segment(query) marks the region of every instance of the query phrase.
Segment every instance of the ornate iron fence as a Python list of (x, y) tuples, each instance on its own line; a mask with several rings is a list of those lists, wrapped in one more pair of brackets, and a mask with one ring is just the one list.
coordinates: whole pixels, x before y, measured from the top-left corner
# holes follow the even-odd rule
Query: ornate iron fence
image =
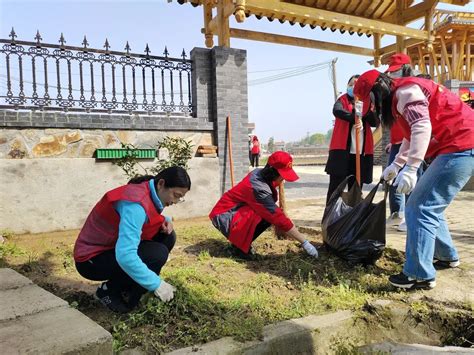
[(111, 51), (107, 38), (103, 50), (90, 48), (85, 35), (81, 47), (66, 46), (63, 33), (59, 40), (60, 45), (42, 43), (39, 31), (35, 37), (35, 42), (17, 41), (13, 27), (8, 40), (0, 38), (0, 43), (4, 44), (0, 50), (0, 101), (0, 108), (97, 112), (134, 113), (181, 112), (188, 115), (192, 112), (191, 79), (191, 61), (187, 59), (184, 48), (180, 58), (171, 58), (166, 47), (162, 56), (152, 56), (147, 43), (144, 54), (132, 53), (128, 41), (123, 52)]

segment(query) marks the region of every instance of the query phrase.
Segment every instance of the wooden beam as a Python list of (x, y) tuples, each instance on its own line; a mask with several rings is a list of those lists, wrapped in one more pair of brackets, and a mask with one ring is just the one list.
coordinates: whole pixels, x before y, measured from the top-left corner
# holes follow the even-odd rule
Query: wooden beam
[(289, 36), (275, 34), (262, 32), (258, 32), (247, 30), (232, 28), (230, 30), (230, 37), (265, 42), (311, 48), (324, 50), (335, 51), (359, 55), (373, 57), (375, 52), (374, 50), (368, 48), (358, 47), (328, 42), (314, 40)]
[[(394, 53), (397, 51), (397, 44), (395, 43), (390, 45), (380, 48), (380, 56), (383, 56)], [(408, 48), (419, 44), (424, 42), (424, 40), (418, 39), (409, 39), (405, 40), (405, 47)]]
[[(431, 55), (433, 59), (434, 67), (436, 72), (436, 82), (441, 83), (441, 72), (438, 65), (437, 54), (434, 49), (435, 48), (431, 48)], [(433, 80), (435, 77), (435, 76), (433, 76)]]
[(465, 45), (468, 31), (465, 31), (460, 46), (460, 50), (458, 62), (456, 69), (456, 77), (458, 80), (462, 80), (464, 75), (463, 75), (464, 55)]
[(218, 45), (225, 47), (230, 47), (229, 19), (230, 14), (226, 16), (226, 8), (229, 3), (233, 6), (232, 2), (228, 0), (219, 0), (217, 10), (217, 15), (216, 17), (218, 21)]
[(466, 72), (465, 79), (463, 80), (469, 81), (473, 79), (471, 79), (472, 75), (472, 71), (473, 69), (471, 65), (471, 59), (470, 61), (471, 55), (471, 41), (469, 37), (467, 44), (466, 42)]
[(212, 6), (206, 3), (203, 6), (204, 23), (204, 27), (205, 33), (204, 31), (205, 39), (205, 44), (207, 48), (211, 48), (214, 46), (213, 37), (213, 33), (210, 29), (209, 27), (209, 23), (212, 19)]
[[(234, 4), (231, 2), (225, 2), (224, 6), (223, 15), (226, 18), (230, 17), (234, 12), (235, 8)], [(209, 21), (208, 27), (210, 31), (214, 33), (217, 32), (218, 28), (218, 24), (219, 20), (218, 16), (216, 16)], [(217, 7), (219, 10), (220, 6), (220, 2), (223, 0), (219, 0), (219, 2)]]
[(419, 69), (421, 69), (422, 74), (426, 74), (426, 65), (424, 60), (424, 56), (420, 45), (418, 45), (417, 50), (418, 48), (419, 62)]
[(418, 4), (408, 8), (404, 10), (402, 17), (399, 19), (397, 18), (397, 14), (396, 12), (388, 16), (381, 18), (381, 20), (386, 22), (393, 23), (397, 23), (401, 25), (407, 24), (421, 18), (425, 16), (426, 12), (434, 9), (439, 1), (440, 0), (425, 0)]
[[(447, 64), (448, 72), (449, 79), (452, 79), (452, 70), (450, 61), (446, 46), (446, 44), (443, 37), (441, 35), (440, 39), (441, 47), (441, 53), (444, 59), (446, 64)], [(444, 79), (447, 80), (448, 78)]]
[(339, 26), (353, 27), (365, 31), (376, 33), (387, 34), (396, 36), (401, 35), (412, 38), (416, 38), (428, 40), (429, 36), (428, 32), (407, 27), (359, 17), (303, 6), (281, 2), (278, 0), (246, 0), (246, 9), (254, 14), (263, 13), (265, 16), (275, 14), (275, 18), (284, 16), (288, 18), (296, 18), (297, 21), (308, 20), (319, 25), (324, 22), (334, 25)]
[(374, 37), (374, 52), (375, 50), (374, 57), (374, 65), (376, 68), (380, 66), (381, 64), (380, 48), (381, 42), (381, 36), (379, 33), (375, 33), (373, 37)]

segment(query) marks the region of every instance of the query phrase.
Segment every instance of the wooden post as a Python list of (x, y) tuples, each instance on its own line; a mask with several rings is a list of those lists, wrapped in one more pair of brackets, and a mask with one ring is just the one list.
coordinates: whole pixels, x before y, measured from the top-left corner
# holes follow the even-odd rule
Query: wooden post
[(230, 116), (227, 116), (227, 131), (229, 154), (230, 171), (231, 181), (231, 187), (234, 187), (234, 177), (233, 166), (232, 147), (231, 128), (231, 121)]
[[(286, 215), (286, 201), (285, 196), (284, 181), (278, 186), (279, 196), (279, 206), (283, 211)], [(280, 230), (275, 227), (274, 233), (275, 232), (276, 239), (288, 239), (285, 234)]]

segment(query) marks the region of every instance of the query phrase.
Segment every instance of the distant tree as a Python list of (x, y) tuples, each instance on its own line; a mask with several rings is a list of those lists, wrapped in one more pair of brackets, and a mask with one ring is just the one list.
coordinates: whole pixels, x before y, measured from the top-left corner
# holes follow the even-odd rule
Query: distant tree
[(267, 149), (269, 153), (273, 153), (274, 151), (274, 137), (270, 137), (268, 142), (268, 146)]

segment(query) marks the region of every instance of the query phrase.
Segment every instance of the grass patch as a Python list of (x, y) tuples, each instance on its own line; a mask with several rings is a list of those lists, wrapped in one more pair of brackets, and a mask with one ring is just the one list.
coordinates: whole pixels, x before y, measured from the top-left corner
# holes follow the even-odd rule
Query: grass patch
[[(110, 313), (91, 297), (98, 284), (83, 279), (76, 272), (72, 256), (73, 245), (78, 231), (61, 232), (36, 235), (10, 237), (0, 248), (2, 266), (11, 267), (24, 274), (38, 284), (69, 302), (73, 306), (113, 333), (115, 351), (139, 346), (149, 353), (157, 353), (215, 340), (225, 336), (231, 336), (242, 341), (258, 339), (265, 325), (288, 319), (343, 310), (363, 312), (365, 305), (373, 299), (384, 298), (395, 299), (403, 297), (403, 293), (393, 292), (387, 281), (388, 275), (399, 271), (403, 262), (403, 253), (388, 248), (375, 265), (364, 267), (350, 265), (320, 249), (320, 258), (316, 259), (307, 256), (295, 242), (287, 240), (278, 240), (269, 232), (264, 233), (255, 243), (256, 251), (263, 256), (257, 261), (245, 261), (232, 258), (228, 251), (228, 242), (212, 227), (207, 219), (176, 221), (175, 226), (178, 238), (170, 259), (162, 271), (162, 277), (177, 287), (175, 299), (165, 304), (150, 294), (142, 300), (142, 304), (136, 311), (126, 315), (117, 315)], [(334, 343), (334, 348), (342, 353), (353, 350), (354, 345), (350, 342)], [(413, 312), (421, 319), (428, 315), (422, 303), (413, 305)], [(316, 242), (321, 244), (320, 236), (315, 236)]]

